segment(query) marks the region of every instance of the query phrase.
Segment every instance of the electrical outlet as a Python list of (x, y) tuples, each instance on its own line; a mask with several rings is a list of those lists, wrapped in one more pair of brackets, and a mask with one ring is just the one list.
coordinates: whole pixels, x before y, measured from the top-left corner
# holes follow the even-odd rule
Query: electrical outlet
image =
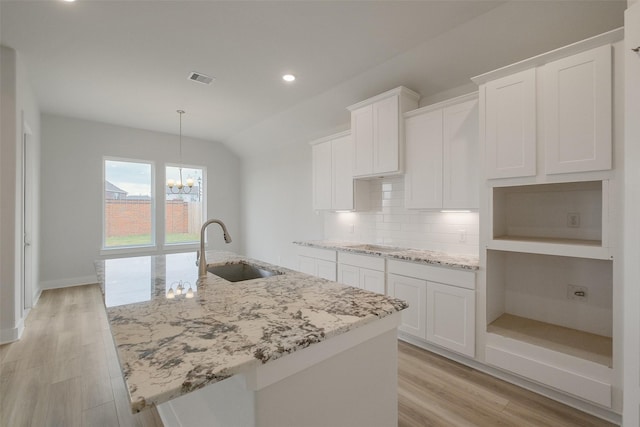
[(567, 287), (567, 298), (571, 300), (575, 300), (577, 301), (584, 302), (588, 301), (588, 288), (584, 286), (578, 286), (569, 284)]
[(580, 226), (580, 214), (575, 212), (573, 212), (567, 214), (567, 226), (571, 228), (579, 228)]
[(353, 234), (354, 232), (354, 224), (349, 224), (348, 229), (350, 234)]
[(467, 230), (465, 229), (461, 229), (457, 232), (459, 232), (459, 243), (465, 243), (467, 239)]

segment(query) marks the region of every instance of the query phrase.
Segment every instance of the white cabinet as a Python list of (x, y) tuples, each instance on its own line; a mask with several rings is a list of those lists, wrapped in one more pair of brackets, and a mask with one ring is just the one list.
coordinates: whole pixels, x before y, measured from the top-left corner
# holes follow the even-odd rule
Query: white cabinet
[(352, 155), (353, 150), (350, 132), (344, 132), (312, 142), (313, 194), (313, 210), (344, 210), (365, 209), (368, 198), (368, 184), (364, 182), (359, 182), (354, 185)]
[[(562, 173), (588, 172), (612, 169), (612, 46), (607, 44), (558, 59), (559, 52), (551, 53), (546, 61), (544, 55), (531, 60), (531, 68), (508, 75), (497, 77), (479, 76), (473, 80), (481, 83), (481, 100), (483, 124), (481, 128), (485, 149), (486, 179), (535, 176), (538, 172), (550, 175)], [(505, 70), (497, 70), (494, 74), (503, 74)], [(513, 68), (520, 68), (524, 66), (521, 62)], [(538, 157), (537, 153), (545, 154)]]
[(387, 262), (387, 279), (390, 295), (408, 302), (409, 306), (403, 313), (403, 320), (398, 330), (450, 350), (471, 357), (475, 357), (475, 273), (471, 271), (463, 271), (392, 260)]
[(427, 340), (443, 347), (471, 357), (475, 356), (475, 291), (433, 282), (427, 282)]
[(611, 169), (612, 147), (611, 143), (612, 133), (612, 89), (611, 45), (606, 45), (546, 64), (543, 68), (544, 80), (544, 94), (543, 99), (545, 152), (546, 158), (545, 169), (548, 174), (603, 170)]
[(338, 282), (370, 291), (385, 294), (385, 262), (384, 258), (339, 252), (338, 257)]
[(297, 248), (298, 256), (298, 271), (311, 275), (333, 281), (336, 281), (336, 260), (337, 258), (335, 250), (330, 250), (303, 246)]
[(478, 166), (478, 106), (477, 95), (473, 94), (410, 112), (405, 114), (406, 163), (405, 186), (405, 207), (420, 209), (478, 209), (478, 181), (479, 177)]
[(402, 118), (402, 113), (417, 108), (419, 96), (418, 94), (404, 87), (399, 87), (349, 107), (348, 108), (351, 112), (351, 125), (353, 140), (353, 177), (365, 177), (378, 176), (385, 174), (401, 173), (403, 169), (404, 139), (404, 128)]
[(498, 79), (487, 83), (484, 92), (485, 121), (484, 125), (485, 139), (485, 165), (487, 178), (501, 178), (531, 176), (536, 175), (536, 69), (531, 69)]
[(419, 279), (393, 274), (388, 274), (387, 277), (389, 288), (389, 295), (407, 302), (408, 306), (402, 313), (402, 320), (398, 330), (423, 339), (427, 339), (426, 330), (427, 282)]

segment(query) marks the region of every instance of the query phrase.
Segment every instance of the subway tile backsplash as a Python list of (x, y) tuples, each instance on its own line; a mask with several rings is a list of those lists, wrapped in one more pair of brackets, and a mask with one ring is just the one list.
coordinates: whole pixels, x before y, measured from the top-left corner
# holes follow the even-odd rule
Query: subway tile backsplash
[(370, 191), (370, 210), (366, 212), (324, 212), (324, 238), (331, 240), (353, 241), (446, 252), (451, 253), (479, 255), (479, 227), (478, 212), (462, 213), (445, 213), (438, 211), (425, 211), (404, 209), (404, 180), (402, 176), (371, 180)]

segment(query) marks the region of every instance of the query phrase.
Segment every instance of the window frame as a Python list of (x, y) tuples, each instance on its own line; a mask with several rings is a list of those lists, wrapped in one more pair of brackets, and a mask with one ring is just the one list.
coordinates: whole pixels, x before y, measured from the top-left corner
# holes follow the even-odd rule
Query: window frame
[[(102, 161), (102, 214), (102, 228), (101, 255), (110, 255), (134, 253), (148, 253), (152, 251), (156, 251), (158, 247), (157, 230), (157, 222), (156, 179), (156, 169), (154, 160), (148, 160), (108, 156), (103, 156)], [(135, 163), (150, 165), (150, 180), (151, 204), (150, 208), (151, 216), (151, 244), (147, 245), (118, 246), (112, 247), (106, 246), (106, 166), (107, 161)]]
[(202, 216), (205, 221), (207, 217), (207, 193), (206, 189), (208, 184), (207, 172), (207, 168), (202, 165), (185, 164), (164, 162), (162, 188), (163, 197), (162, 212), (163, 224), (162, 231), (158, 230), (158, 234), (160, 234), (161, 244), (162, 250), (171, 251), (176, 251), (184, 249), (198, 249), (200, 242), (186, 242), (166, 243), (166, 234), (167, 212), (166, 208), (167, 202), (166, 185), (167, 179), (167, 167), (171, 167), (187, 169), (198, 169), (202, 170), (202, 186), (204, 187), (202, 190)]

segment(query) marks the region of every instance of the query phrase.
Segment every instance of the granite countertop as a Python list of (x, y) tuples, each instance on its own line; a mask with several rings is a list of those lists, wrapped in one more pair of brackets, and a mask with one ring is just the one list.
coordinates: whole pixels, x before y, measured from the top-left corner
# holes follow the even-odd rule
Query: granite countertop
[(479, 269), (479, 260), (477, 256), (452, 254), (441, 252), (417, 249), (401, 248), (389, 246), (351, 242), (323, 240), (318, 240), (314, 241), (295, 241), (294, 244), (306, 246), (348, 252), (384, 257), (406, 261), (474, 271)]
[[(95, 265), (104, 295), (108, 319), (134, 412), (159, 404), (247, 370), (392, 314), (407, 307), (403, 301), (246, 258), (227, 252), (207, 252), (207, 263), (221, 265), (245, 261), (282, 274), (264, 278), (232, 283), (209, 273), (206, 279), (198, 281), (194, 253), (125, 258), (97, 261)], [(193, 298), (187, 299), (184, 294), (171, 299), (166, 298), (169, 287), (176, 288), (178, 281), (193, 288)]]

